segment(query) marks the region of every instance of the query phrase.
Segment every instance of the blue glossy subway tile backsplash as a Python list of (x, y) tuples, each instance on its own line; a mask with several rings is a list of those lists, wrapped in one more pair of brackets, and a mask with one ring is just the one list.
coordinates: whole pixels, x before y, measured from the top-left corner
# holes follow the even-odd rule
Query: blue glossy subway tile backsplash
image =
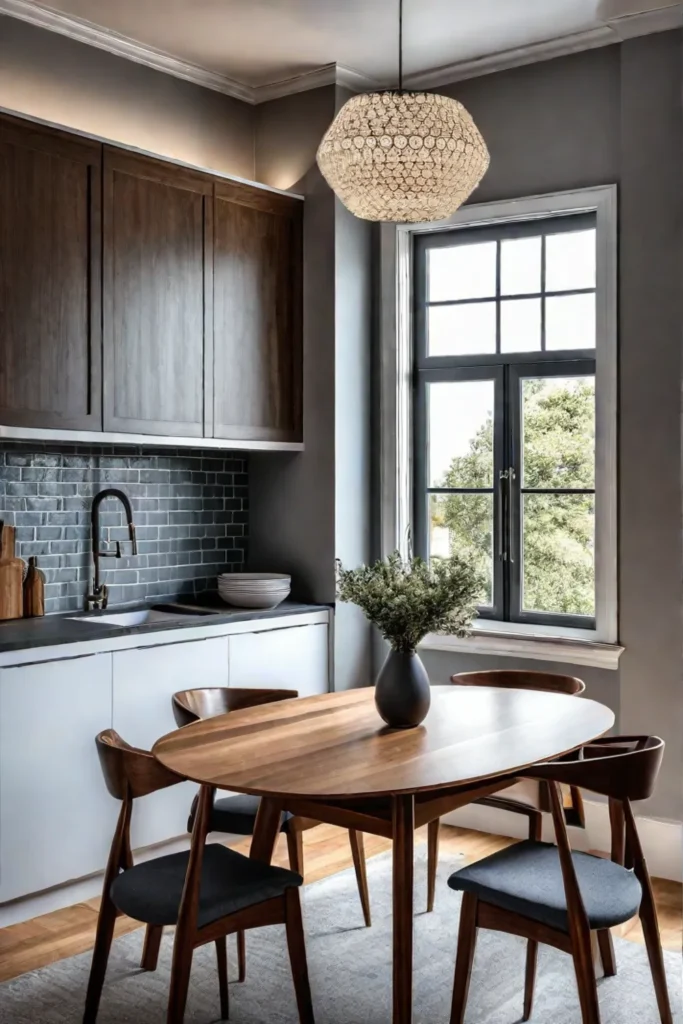
[(46, 613), (82, 609), (92, 573), (90, 526), (91, 497), (106, 486), (123, 489), (131, 500), (137, 532), (138, 556), (132, 557), (122, 507), (114, 499), (103, 502), (100, 515), (101, 543), (114, 549), (116, 541), (122, 541), (123, 559), (102, 559), (103, 577), (109, 587), (110, 605), (142, 600), (193, 599), (214, 591), (218, 572), (242, 570), (245, 561), (248, 532), (248, 465), (244, 455), (204, 450), (95, 447), (5, 442), (0, 447), (0, 518), (17, 527), (17, 555), (24, 559), (35, 554), (46, 577)]

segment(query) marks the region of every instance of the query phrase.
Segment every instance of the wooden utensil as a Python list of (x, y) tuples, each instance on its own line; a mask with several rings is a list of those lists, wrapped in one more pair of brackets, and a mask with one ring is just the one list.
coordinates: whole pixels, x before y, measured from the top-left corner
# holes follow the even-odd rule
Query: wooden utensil
[(0, 522), (0, 620), (6, 620), (19, 618), (23, 617), (23, 564), (21, 560), (15, 557), (15, 528)]
[(45, 612), (44, 600), (45, 575), (38, 567), (38, 558), (32, 555), (29, 559), (28, 571), (24, 584), (24, 602), (23, 609), (25, 617), (43, 616)]

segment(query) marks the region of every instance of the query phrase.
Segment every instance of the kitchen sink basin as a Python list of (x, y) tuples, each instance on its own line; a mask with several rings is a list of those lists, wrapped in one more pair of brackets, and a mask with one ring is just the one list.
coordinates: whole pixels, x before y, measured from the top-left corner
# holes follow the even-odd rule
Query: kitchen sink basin
[(133, 626), (182, 620), (194, 620), (208, 616), (213, 613), (203, 610), (185, 610), (160, 607), (158, 608), (146, 608), (128, 611), (97, 614), (86, 614), (68, 617), (73, 620), (96, 626)]

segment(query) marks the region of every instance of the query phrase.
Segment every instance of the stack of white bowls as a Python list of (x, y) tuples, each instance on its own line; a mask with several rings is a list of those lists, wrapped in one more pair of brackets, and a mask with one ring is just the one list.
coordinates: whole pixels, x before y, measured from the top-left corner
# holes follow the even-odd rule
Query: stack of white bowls
[(274, 608), (287, 598), (291, 589), (291, 576), (287, 575), (271, 573), (225, 573), (218, 576), (218, 592), (224, 602), (233, 606), (245, 608)]

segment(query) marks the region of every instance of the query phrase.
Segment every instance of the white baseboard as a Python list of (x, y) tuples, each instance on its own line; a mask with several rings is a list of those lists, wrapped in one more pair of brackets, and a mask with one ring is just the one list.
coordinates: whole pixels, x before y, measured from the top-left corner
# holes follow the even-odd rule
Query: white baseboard
[[(650, 872), (654, 876), (679, 882), (683, 881), (683, 824), (639, 816), (636, 821)], [(473, 804), (445, 816), (442, 821), (447, 824), (492, 834), (525, 839), (528, 834), (527, 819), (521, 815)], [(595, 850), (609, 852), (611, 845), (611, 834), (607, 804), (594, 801), (585, 801), (586, 830), (570, 828), (572, 846), (579, 850)], [(554, 832), (550, 815), (544, 815), (543, 839), (554, 842)]]
[[(0, 905), (0, 929), (101, 896), (104, 873), (100, 872), (89, 876), (72, 881), (58, 887), (33, 894)], [(137, 864), (158, 856), (180, 852), (189, 848), (189, 836), (183, 836), (168, 842), (134, 852), (134, 859)], [(210, 842), (220, 842), (230, 846), (245, 837), (228, 835), (221, 833), (210, 833), (206, 840)]]

